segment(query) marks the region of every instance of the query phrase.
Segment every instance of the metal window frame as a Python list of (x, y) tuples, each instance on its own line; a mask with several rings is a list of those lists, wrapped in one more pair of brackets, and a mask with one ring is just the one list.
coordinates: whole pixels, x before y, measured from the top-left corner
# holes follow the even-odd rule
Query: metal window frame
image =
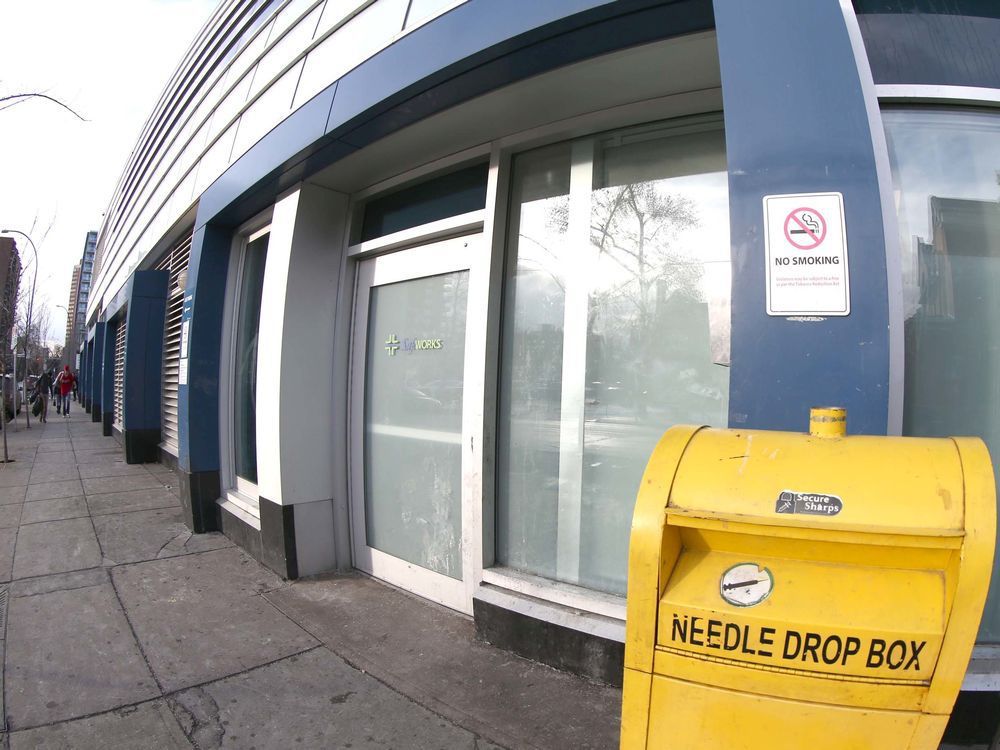
[[(355, 263), (350, 376), (348, 463), (350, 498), (348, 504), (351, 528), (352, 562), (361, 570), (399, 585), (410, 586), (419, 595), (471, 615), (473, 595), (481, 569), (482, 553), (474, 530), (481, 525), (482, 498), (477, 477), (482, 443), (477, 440), (478, 425), (482, 423), (482, 413), (476, 406), (482, 403), (482, 384), (476, 376), (477, 332), (484, 317), (485, 297), (475, 295), (474, 289), (481, 285), (489, 250), (480, 228), (448, 240), (431, 237), (387, 258), (387, 268), (377, 269), (378, 256), (364, 258)], [(461, 451), (462, 580), (454, 580), (373, 549), (368, 545), (365, 520), (364, 433), (369, 300), (372, 288), (461, 270), (470, 274), (466, 316)], [(466, 248), (458, 246), (467, 237)]]
[(273, 206), (239, 227), (233, 234), (227, 278), (220, 346), (219, 405), (220, 476), (222, 495), (218, 502), (228, 509), (236, 508), (240, 517), (249, 524), (259, 529), (259, 488), (256, 484), (236, 475), (235, 468), (234, 404), (235, 384), (236, 328), (238, 323), (239, 285), (242, 276), (248, 244), (270, 232)]

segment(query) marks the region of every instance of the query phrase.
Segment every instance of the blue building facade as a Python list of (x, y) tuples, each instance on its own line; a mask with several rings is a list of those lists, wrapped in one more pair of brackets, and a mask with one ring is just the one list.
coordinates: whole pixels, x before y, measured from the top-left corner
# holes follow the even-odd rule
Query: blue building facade
[[(221, 530), (286, 578), (355, 568), (473, 617), (487, 640), (601, 679), (620, 681), (629, 519), (643, 463), (664, 428), (681, 423), (802, 431), (813, 404), (845, 405), (852, 434), (981, 435), (1000, 456), (1000, 328), (1000, 188), (1000, 10), (985, 2), (906, 0), (735, 0), (369, 1), (223, 1), (176, 70), (127, 164), (99, 235), (83, 367), (89, 398), (131, 461), (163, 460), (179, 468), (187, 520), (193, 531)], [(1000, 585), (995, 581), (955, 721), (967, 710), (980, 717), (1000, 696)], [(803, 255), (827, 259), (785, 270), (768, 252), (782, 230)], [(798, 204), (771, 218), (765, 200), (801, 196)], [(996, 731), (996, 719), (962, 724), (984, 736)]]

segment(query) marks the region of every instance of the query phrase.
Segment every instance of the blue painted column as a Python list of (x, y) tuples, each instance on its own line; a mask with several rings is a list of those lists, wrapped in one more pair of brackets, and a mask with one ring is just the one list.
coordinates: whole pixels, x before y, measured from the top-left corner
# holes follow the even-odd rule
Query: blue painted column
[[(80, 355), (80, 362), (79, 366), (75, 371), (78, 381), (78, 388), (80, 396), (80, 404), (87, 412), (91, 412), (90, 370), (91, 366), (88, 357), (90, 339), (84, 341)], [(73, 371), (75, 362), (71, 358), (70, 365)]]
[(99, 353), (103, 351), (107, 326), (106, 322), (99, 322), (95, 325), (93, 340), (89, 341), (85, 349), (87, 365), (85, 369), (86, 375), (86, 391), (92, 422), (102, 422), (102, 407), (103, 401), (100, 388), (102, 363)]
[(155, 462), (159, 459), (162, 377), (163, 332), (169, 274), (165, 271), (135, 271), (131, 282), (126, 319), (125, 348), (123, 379), (123, 441), (127, 463)]
[(102, 435), (110, 437), (113, 433), (114, 405), (114, 354), (117, 322), (113, 319), (105, 322), (105, 333), (101, 348), (94, 347), (92, 358), (95, 363), (93, 381), (94, 390), (100, 393), (101, 403), (105, 406), (102, 410)]
[(232, 237), (232, 228), (204, 224), (193, 234), (181, 327), (187, 327), (187, 346), (181, 347), (182, 372), (186, 366), (187, 378), (180, 379), (178, 397), (178, 461), (181, 477), (181, 500), (188, 526), (197, 533), (214, 530), (220, 526), (216, 501), (220, 495), (219, 394), (220, 351), (225, 292)]
[[(74, 370), (78, 380), (79, 397), (81, 406), (86, 410), (89, 396), (90, 395), (87, 386), (87, 373), (86, 358), (84, 354), (81, 354), (79, 368)], [(74, 369), (75, 360), (71, 360), (71, 369)], [(59, 368), (61, 370), (65, 366), (61, 364)]]
[[(885, 236), (871, 130), (853, 48), (838, 0), (714, 0), (722, 78), (728, 161), (733, 272), (730, 426), (806, 431), (809, 406), (834, 405), (847, 407), (850, 433), (885, 434), (887, 427), (889, 372), (889, 326)], [(763, 196), (837, 191), (843, 193), (852, 301), (849, 316), (796, 319), (766, 315)]]

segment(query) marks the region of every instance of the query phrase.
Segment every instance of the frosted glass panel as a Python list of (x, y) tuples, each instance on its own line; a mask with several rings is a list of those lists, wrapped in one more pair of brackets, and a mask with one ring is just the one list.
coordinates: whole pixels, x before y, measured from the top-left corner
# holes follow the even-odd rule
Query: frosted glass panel
[(498, 453), (497, 558), (503, 565), (612, 593), (625, 594), (629, 529), (637, 488), (649, 454), (666, 428), (679, 423), (727, 424), (730, 311), (729, 217), (724, 138), (720, 122), (703, 121), (684, 125), (662, 125), (576, 141), (530, 152), (515, 158), (502, 359)]
[[(905, 353), (904, 434), (920, 436), (976, 435), (982, 437), (990, 448), (996, 473), (1000, 450), (1000, 212), (997, 177), (1000, 172), (1000, 116), (991, 113), (906, 110), (883, 112), (898, 211), (903, 282)], [(1000, 642), (1000, 578), (995, 569), (979, 636), (981, 641)]]
[(371, 288), (365, 383), (365, 507), (367, 544), (373, 548), (457, 580), (462, 578), (461, 543), (461, 437), (465, 331), (469, 272), (462, 271)]

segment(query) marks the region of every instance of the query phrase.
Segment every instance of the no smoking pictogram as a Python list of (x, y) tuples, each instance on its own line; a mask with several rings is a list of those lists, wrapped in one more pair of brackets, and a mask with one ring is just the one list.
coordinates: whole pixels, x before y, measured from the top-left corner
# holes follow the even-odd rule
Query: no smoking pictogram
[(820, 212), (810, 207), (801, 207), (795, 209), (788, 214), (784, 222), (784, 233), (787, 240), (792, 246), (801, 250), (811, 250), (820, 246), (826, 237), (827, 227), (826, 221)]

